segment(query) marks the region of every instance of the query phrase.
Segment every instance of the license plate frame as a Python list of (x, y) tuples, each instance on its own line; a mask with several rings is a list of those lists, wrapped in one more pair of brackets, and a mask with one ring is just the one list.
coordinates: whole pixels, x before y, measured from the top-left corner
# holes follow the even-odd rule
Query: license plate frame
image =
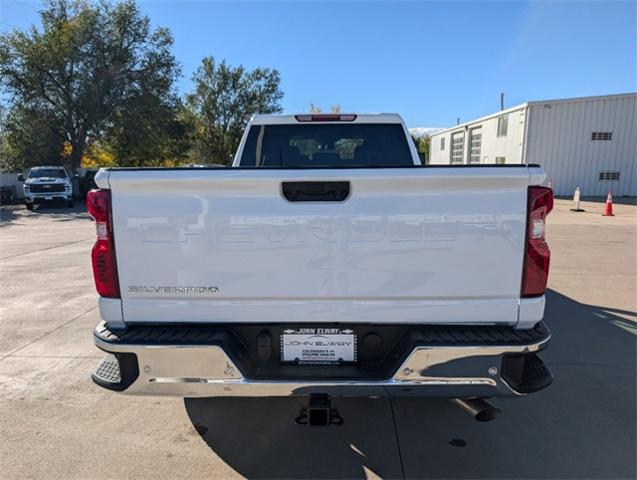
[(298, 328), (284, 328), (280, 334), (280, 348), (281, 362), (285, 364), (310, 365), (331, 365), (352, 364), (357, 362), (358, 339), (355, 331), (347, 328), (313, 327), (302, 327)]

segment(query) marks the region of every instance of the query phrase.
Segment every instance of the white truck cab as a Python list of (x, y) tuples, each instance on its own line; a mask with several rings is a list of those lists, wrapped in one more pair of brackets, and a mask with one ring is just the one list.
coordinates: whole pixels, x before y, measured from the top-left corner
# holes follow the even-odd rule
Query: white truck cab
[(95, 178), (100, 189), (89, 194), (86, 204), (97, 225), (97, 239), (92, 256), (102, 321), (95, 331), (95, 344), (109, 354), (92, 376), (104, 388), (129, 393), (193, 396), (388, 394), (450, 397), (478, 415), (493, 412), (482, 400), (489, 397), (519, 396), (545, 388), (553, 378), (537, 353), (548, 345), (550, 335), (542, 320), (550, 253), (544, 239), (544, 221), (552, 206), (552, 192), (542, 185), (546, 176), (539, 165), (495, 166), (422, 166), (402, 119), (396, 114), (304, 114), (283, 116), (257, 115), (249, 122), (231, 168), (103, 168)]
[(17, 178), (24, 182), (23, 189), (25, 204), (28, 210), (32, 210), (35, 204), (54, 202), (62, 202), (70, 207), (74, 207), (74, 193), (72, 180), (65, 168), (61, 166), (37, 166), (31, 168), (25, 176), (21, 175)]

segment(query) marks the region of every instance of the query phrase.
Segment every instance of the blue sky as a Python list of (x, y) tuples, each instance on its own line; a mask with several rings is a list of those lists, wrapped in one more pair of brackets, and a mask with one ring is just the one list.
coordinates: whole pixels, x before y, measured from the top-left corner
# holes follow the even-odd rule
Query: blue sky
[[(175, 38), (174, 53), (182, 64), (183, 76), (179, 83), (180, 92), (189, 91), (191, 74), (204, 56), (209, 55), (251, 68), (264, 65), (281, 71), (285, 112), (305, 111), (310, 101), (326, 109), (339, 103), (344, 111), (401, 113), (410, 127), (443, 127), (486, 114), (499, 108), (499, 92), (505, 92), (505, 104), (509, 106), (531, 100), (628, 92), (637, 90), (637, 2), (388, 2), (224, 2), (212, 1), (180, 2), (163, 0), (139, 2), (154, 24), (171, 28)], [(0, 0), (0, 27), (2, 31), (37, 23), (39, 3), (33, 0)]]

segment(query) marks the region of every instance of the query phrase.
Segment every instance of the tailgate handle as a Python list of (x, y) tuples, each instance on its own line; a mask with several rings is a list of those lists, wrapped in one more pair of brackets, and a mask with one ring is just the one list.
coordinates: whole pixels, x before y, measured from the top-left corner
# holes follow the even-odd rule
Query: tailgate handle
[(312, 181), (300, 181), (298, 182), (282, 182), (282, 194), (289, 202), (341, 202), (347, 199), (350, 194), (350, 181), (324, 181), (320, 182)]

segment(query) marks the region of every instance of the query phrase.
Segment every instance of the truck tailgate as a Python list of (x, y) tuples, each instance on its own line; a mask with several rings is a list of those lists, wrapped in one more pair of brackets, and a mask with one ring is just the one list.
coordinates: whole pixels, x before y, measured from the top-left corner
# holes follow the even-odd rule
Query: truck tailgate
[[(112, 169), (97, 176), (98, 186), (112, 189), (113, 226), (124, 321), (129, 322), (280, 322), (485, 323), (517, 323), (523, 262), (528, 184), (538, 182), (529, 166), (506, 167), (337, 169)], [(344, 181), (350, 184), (350, 196), (340, 202), (289, 202), (282, 194), (282, 181)]]

